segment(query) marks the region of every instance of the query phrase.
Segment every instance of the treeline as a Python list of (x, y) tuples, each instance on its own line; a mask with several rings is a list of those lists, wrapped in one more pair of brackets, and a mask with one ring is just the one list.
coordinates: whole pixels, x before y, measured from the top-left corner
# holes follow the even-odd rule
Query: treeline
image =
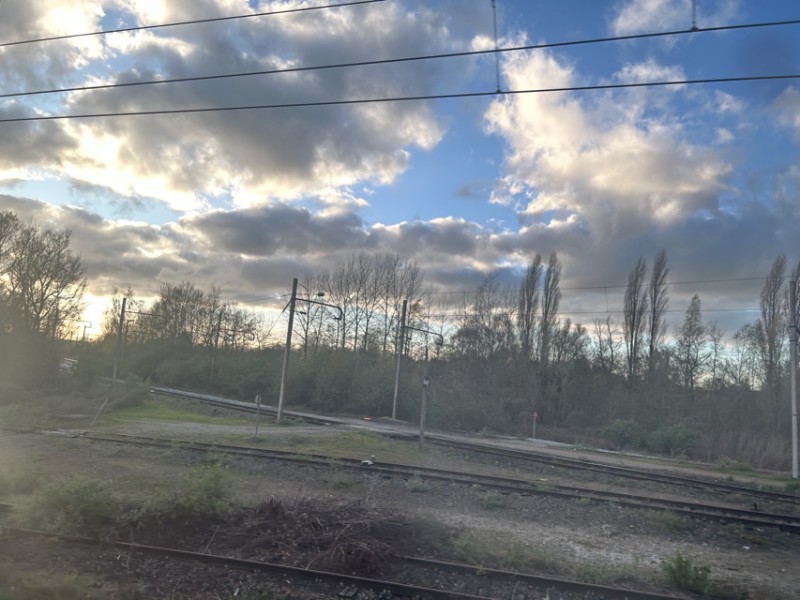
[(86, 285), (85, 266), (81, 259), (69, 249), (71, 232), (42, 229), (33, 222), (22, 222), (12, 211), (0, 212), (0, 376), (3, 380), (26, 384), (32, 384), (53, 378), (57, 366), (60, 339), (75, 328), (80, 319), (83, 306), (83, 296)]
[(531, 436), (535, 411), (541, 428), (555, 427), (583, 437), (589, 443), (603, 437), (621, 447), (648, 448), (673, 454), (683, 453), (710, 460), (724, 456), (775, 467), (789, 463), (788, 328), (790, 310), (798, 311), (798, 306), (788, 307), (788, 283), (800, 279), (800, 262), (790, 272), (787, 259), (779, 255), (766, 277), (760, 296), (760, 317), (732, 334), (724, 333), (717, 322), (703, 319), (701, 296), (694, 295), (680, 323), (669, 332), (665, 316), (669, 306), (669, 267), (665, 250), (656, 255), (649, 277), (646, 257), (640, 257), (629, 274), (619, 321), (609, 314), (587, 328), (559, 315), (561, 264), (554, 253), (545, 266), (538, 254), (530, 263), (518, 290), (501, 290), (492, 276), (484, 281), (455, 322), (446, 364), (435, 364), (440, 383), (435, 394), (442, 400), (434, 403), (433, 418), (469, 429), (485, 429)]
[[(402, 305), (408, 305), (401, 377), (400, 415), (413, 420), (418, 410), (420, 376), (427, 367), (434, 383), (430, 391), (432, 423), (465, 429), (531, 436), (535, 411), (541, 432), (628, 447), (640, 447), (710, 459), (724, 456), (777, 467), (788, 461), (788, 280), (800, 276), (800, 264), (791, 269), (783, 256), (777, 258), (766, 276), (760, 298), (760, 317), (733, 333), (724, 333), (717, 322), (704, 320), (700, 295), (694, 295), (680, 323), (669, 330), (665, 316), (669, 308), (669, 264), (665, 250), (655, 256), (651, 270), (645, 257), (638, 258), (630, 273), (618, 319), (608, 315), (586, 326), (561, 315), (561, 262), (556, 254), (531, 259), (518, 288), (502, 289), (497, 275), (489, 275), (473, 293), (437, 294), (426, 288), (419, 266), (398, 256), (360, 253), (331, 269), (304, 277), (298, 289), (294, 352), (287, 397), (289, 403), (327, 411), (390, 415)], [(202, 293), (189, 283), (162, 285), (157, 299), (149, 305), (132, 302), (126, 322), (124, 351), (126, 370), (169, 384), (201, 388), (250, 399), (258, 392), (267, 399), (277, 397), (283, 341), (268, 334), (275, 323), (261, 323), (256, 315), (220, 304), (218, 290)], [(117, 339), (118, 297), (106, 323), (109, 339)], [(441, 334), (446, 344), (437, 347), (433, 334)]]
[[(325, 411), (375, 415), (391, 415), (398, 352), (401, 356), (398, 415), (409, 420), (417, 419), (421, 376), (427, 370), (433, 383), (429, 391), (431, 425), (525, 436), (533, 434), (533, 414), (537, 413), (539, 432), (571, 441), (649, 448), (707, 459), (726, 457), (781, 468), (789, 461), (788, 332), (789, 315), (788, 282), (800, 279), (800, 266), (779, 255), (766, 275), (759, 299), (759, 317), (734, 332), (724, 332), (716, 321), (704, 319), (701, 296), (695, 295), (677, 326), (667, 327), (670, 270), (665, 250), (653, 258), (651, 270), (645, 257), (638, 257), (629, 274), (619, 319), (609, 314), (585, 326), (561, 314), (561, 263), (557, 254), (533, 256), (516, 287), (502, 286), (498, 275), (488, 275), (475, 291), (457, 294), (436, 292), (426, 287), (419, 265), (394, 254), (354, 254), (331, 269), (308, 274), (298, 286), (293, 354), (287, 390), (287, 403)], [(270, 321), (263, 314), (223, 300), (218, 289), (202, 290), (190, 282), (162, 283), (152, 301), (137, 299), (132, 289), (115, 294), (106, 312), (100, 338), (93, 344), (72, 344), (69, 351), (80, 350), (77, 382), (89, 383), (96, 375), (134, 376), (157, 383), (210, 391), (251, 401), (259, 393), (268, 402), (278, 397), (284, 333), (272, 334), (282, 316)], [(7, 212), (0, 214), (0, 370), (6, 379), (32, 383), (50, 378), (64, 352), (62, 340), (79, 331), (86, 267), (69, 249), (70, 231), (46, 231)], [(400, 336), (403, 305), (406, 328)]]

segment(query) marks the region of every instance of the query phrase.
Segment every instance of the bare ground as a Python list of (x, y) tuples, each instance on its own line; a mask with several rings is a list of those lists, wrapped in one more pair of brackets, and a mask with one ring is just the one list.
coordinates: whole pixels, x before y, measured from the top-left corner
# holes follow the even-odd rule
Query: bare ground
[[(515, 495), (495, 496), (486, 491), (432, 483), (417, 491), (401, 480), (383, 478), (365, 471), (361, 476), (275, 462), (232, 459), (227, 464), (236, 496), (245, 505), (256, 507), (274, 501), (290, 507), (306, 501), (312, 504), (348, 507), (355, 503), (406, 522), (440, 524), (452, 536), (460, 536), (469, 554), (469, 544), (499, 547), (530, 560), (530, 570), (580, 576), (609, 583), (635, 576), (660, 586), (660, 565), (679, 551), (710, 567), (712, 580), (733, 597), (778, 599), (798, 597), (800, 548), (795, 537), (769, 531), (752, 531), (711, 523), (671, 522), (652, 514), (611, 505), (598, 505)], [(43, 482), (81, 475), (111, 482), (123, 493), (140, 493), (175, 486), (199, 457), (179, 452), (108, 445), (62, 436), (48, 436), (0, 432), (0, 473), (33, 473)], [(238, 576), (224, 576), (209, 570), (207, 579), (195, 573), (167, 574), (157, 561), (126, 571), (122, 560), (109, 555), (94, 559), (75, 551), (59, 556), (16, 542), (11, 546), (3, 542), (2, 559), (33, 568), (80, 572), (82, 560), (99, 597), (110, 597), (124, 589), (134, 597), (233, 598), (235, 590), (245, 588)], [(254, 432), (251, 426), (135, 421), (104, 425), (121, 432), (216, 441), (224, 437), (240, 436), (243, 442)], [(336, 427), (264, 427), (260, 435), (290, 448), (292, 439), (337, 436)], [(425, 463), (469, 470), (484, 470), (487, 466), (432, 449), (425, 454)], [(301, 596), (297, 585), (271, 588), (276, 597), (331, 597), (312, 590)], [(437, 542), (426, 541), (414, 549), (404, 543), (399, 551), (436, 554)], [(156, 531), (141, 540), (171, 545)], [(191, 542), (196, 545), (210, 537), (207, 529)], [(193, 550), (214, 551), (214, 542)], [(87, 420), (77, 415), (75, 425), (85, 425)], [(289, 560), (307, 560), (297, 554)]]

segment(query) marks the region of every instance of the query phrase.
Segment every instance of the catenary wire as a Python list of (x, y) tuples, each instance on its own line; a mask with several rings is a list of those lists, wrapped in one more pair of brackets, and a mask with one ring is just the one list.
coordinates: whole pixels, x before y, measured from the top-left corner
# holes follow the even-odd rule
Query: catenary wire
[[(761, 276), (759, 277), (747, 277), (682, 281), (678, 281), (672, 282), (668, 281), (662, 284), (666, 286), (679, 285), (691, 285), (713, 283), (724, 283), (754, 281), (763, 281), (765, 277)], [(568, 287), (558, 287), (563, 291), (580, 291), (616, 289), (624, 289), (628, 287), (626, 284), (615, 284), (611, 285), (582, 286)], [(462, 295), (477, 294), (477, 290), (457, 290), (455, 291), (432, 291), (428, 293), (431, 295)], [(514, 293), (518, 291), (517, 289), (502, 289), (495, 292), (500, 293)], [(649, 282), (643, 282), (641, 287), (650, 287), (654, 285)]]
[[(582, 40), (535, 44), (510, 47), (394, 58), (272, 69), (233, 73), (150, 80), (144, 81), (124, 82), (18, 92), (0, 94), (0, 98), (4, 98), (93, 91), (132, 87), (216, 80), (314, 71), (394, 64), (430, 60), (478, 56), (482, 55), (535, 50), (581, 45), (660, 37), (748, 28), (759, 28), (800, 24), (800, 20), (794, 20), (723, 26), (690, 30), (677, 30), (657, 33), (639, 34)], [(501, 92), (499, 82), (496, 91)]]
[(164, 28), (208, 23), (229, 21), (250, 18), (304, 12), (318, 10), (354, 6), (382, 2), (386, 0), (353, 0), (348, 2), (308, 7), (301, 7), (241, 15), (205, 18), (160, 24), (137, 26), (108, 30), (70, 34), (0, 43), (0, 48), (14, 46), (63, 40), (86, 37)]
[(160, 109), (124, 112), (108, 112), (56, 115), (44, 115), (29, 117), (17, 117), (0, 119), (0, 123), (8, 123), (122, 117), (188, 114), (294, 108), (303, 108), (362, 105), (367, 104), (484, 97), (491, 97), (548, 93), (657, 87), (704, 84), (800, 79), (800, 74), (782, 74), (778, 75), (745, 76), (718, 78), (707, 78), (665, 81), (588, 85), (501, 91), (468, 92), (375, 98), (299, 102), (253, 105), (173, 109)]

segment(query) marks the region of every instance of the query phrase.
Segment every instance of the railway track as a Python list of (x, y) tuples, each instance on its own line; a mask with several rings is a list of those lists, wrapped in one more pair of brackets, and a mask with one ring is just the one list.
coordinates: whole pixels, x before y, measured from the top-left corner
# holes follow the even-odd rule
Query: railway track
[(569, 500), (611, 503), (632, 508), (668, 512), (691, 518), (711, 520), (726, 523), (736, 523), (752, 527), (771, 527), (794, 534), (800, 534), (800, 517), (793, 515), (773, 513), (716, 505), (698, 503), (693, 501), (652, 497), (622, 492), (545, 484), (508, 477), (471, 473), (396, 463), (377, 463), (367, 467), (361, 466), (361, 460), (317, 454), (299, 454), (292, 452), (226, 444), (189, 441), (122, 434), (110, 434), (102, 435), (90, 433), (38, 432), (51, 435), (60, 435), (92, 441), (175, 449), (233, 455), (242, 458), (277, 460), (292, 462), (329, 469), (333, 467), (361, 472), (422, 479), (454, 485), (477, 486), (506, 493), (546, 496)]
[(423, 584), (415, 584), (361, 577), (355, 575), (310, 569), (235, 557), (189, 551), (181, 549), (102, 539), (56, 535), (50, 532), (3, 526), (0, 530), (0, 536), (7, 537), (47, 539), (48, 543), (56, 540), (62, 543), (99, 547), (111, 547), (128, 553), (157, 556), (174, 561), (188, 561), (243, 571), (264, 573), (285, 578), (289, 577), (309, 582), (326, 582), (336, 585), (352, 586), (362, 590), (371, 590), (382, 597), (406, 597), (439, 600), (485, 600), (503, 597), (534, 598), (551, 597), (552, 591), (558, 591), (560, 597), (567, 599), (601, 598), (635, 600), (679, 600), (675, 596), (586, 583), (523, 573), (481, 568), (464, 564), (440, 561), (419, 557), (396, 557), (392, 562), (405, 564), (404, 578), (428, 581), (432, 579), (446, 586), (467, 589), (484, 590), (483, 594), (442, 588), (433, 588)]
[[(790, 494), (772, 490), (756, 489), (740, 485), (708, 479), (702, 479), (649, 470), (645, 471), (594, 461), (553, 456), (545, 453), (528, 450), (511, 449), (479, 442), (471, 442), (453, 439), (449, 436), (430, 432), (426, 436), (426, 440), (443, 446), (566, 469), (586, 471), (625, 479), (657, 483), (661, 484), (749, 498), (757, 505), (767, 502), (773, 502), (794, 507), (800, 507), (800, 493)], [(199, 400), (213, 406), (251, 413), (256, 413), (256, 407), (251, 403), (229, 400), (219, 397), (167, 388), (156, 387), (151, 389), (154, 394), (173, 397)], [(318, 424), (341, 424), (343, 420), (332, 417), (286, 412), (294, 417)], [(261, 411), (267, 413), (275, 412), (274, 408), (262, 406)], [(407, 438), (408, 434), (393, 436)], [(753, 513), (761, 512), (755, 509)]]
[(800, 507), (800, 495), (784, 493), (772, 490), (755, 489), (723, 482), (685, 477), (667, 473), (649, 471), (644, 472), (629, 468), (581, 459), (574, 459), (549, 455), (532, 451), (510, 449), (479, 443), (459, 441), (440, 436), (433, 435), (428, 437), (434, 444), (470, 451), (568, 469), (596, 472), (626, 479), (659, 483), (753, 498), (757, 500), (767, 500)]

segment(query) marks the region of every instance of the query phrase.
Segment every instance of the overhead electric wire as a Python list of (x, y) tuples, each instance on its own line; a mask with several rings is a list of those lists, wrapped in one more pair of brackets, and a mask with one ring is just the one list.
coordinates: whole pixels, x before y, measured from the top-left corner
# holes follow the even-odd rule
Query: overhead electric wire
[[(800, 24), (799, 20), (768, 22), (686, 30), (676, 30), (666, 32), (609, 37), (584, 40), (544, 43), (498, 48), (423, 55), (319, 65), (281, 68), (233, 73), (197, 76), (141, 81), (113, 83), (8, 93), (0, 94), (0, 98), (4, 98), (79, 92), (154, 85), (181, 83), (281, 74), (393, 64), (432, 60), (478, 56), (482, 55), (535, 50), (562, 47), (679, 35), (690, 33), (702, 33), (737, 29), (792, 25)], [(501, 93), (499, 83), (496, 92)]]
[(205, 18), (160, 24), (136, 26), (107, 30), (62, 35), (0, 43), (0, 48), (14, 46), (86, 37), (164, 28), (244, 19), (249, 18), (305, 12), (324, 9), (345, 7), (383, 2), (386, 0), (353, 0), (351, 1), (325, 5), (285, 9), (240, 15)]
[(281, 103), (271, 104), (175, 109), (159, 109), (124, 112), (109, 112), (57, 115), (43, 115), (31, 117), (17, 117), (0, 119), (0, 123), (64, 120), (140, 116), (167, 115), (276, 109), (358, 105), (369, 104), (483, 97), (490, 97), (531, 94), (636, 88), (702, 84), (799, 79), (800, 74), (784, 74), (780, 75), (745, 76), (720, 78), (707, 78), (666, 81), (555, 87), (518, 90), (453, 93), (354, 99)]
[[(754, 281), (764, 281), (765, 276), (747, 277), (680, 281), (668, 281), (662, 284), (666, 286), (681, 285), (692, 285), (714, 283), (724, 283)], [(614, 289), (624, 289), (628, 287), (627, 284), (613, 284), (609, 285), (582, 286), (568, 287), (558, 287), (563, 291), (589, 291), (593, 290), (600, 291)], [(432, 291), (427, 293), (431, 295), (469, 295), (479, 293), (475, 290), (457, 290), (455, 291)], [(518, 289), (502, 289), (495, 292), (500, 294), (507, 293), (516, 293)], [(643, 287), (651, 287), (653, 284), (644, 281)]]

